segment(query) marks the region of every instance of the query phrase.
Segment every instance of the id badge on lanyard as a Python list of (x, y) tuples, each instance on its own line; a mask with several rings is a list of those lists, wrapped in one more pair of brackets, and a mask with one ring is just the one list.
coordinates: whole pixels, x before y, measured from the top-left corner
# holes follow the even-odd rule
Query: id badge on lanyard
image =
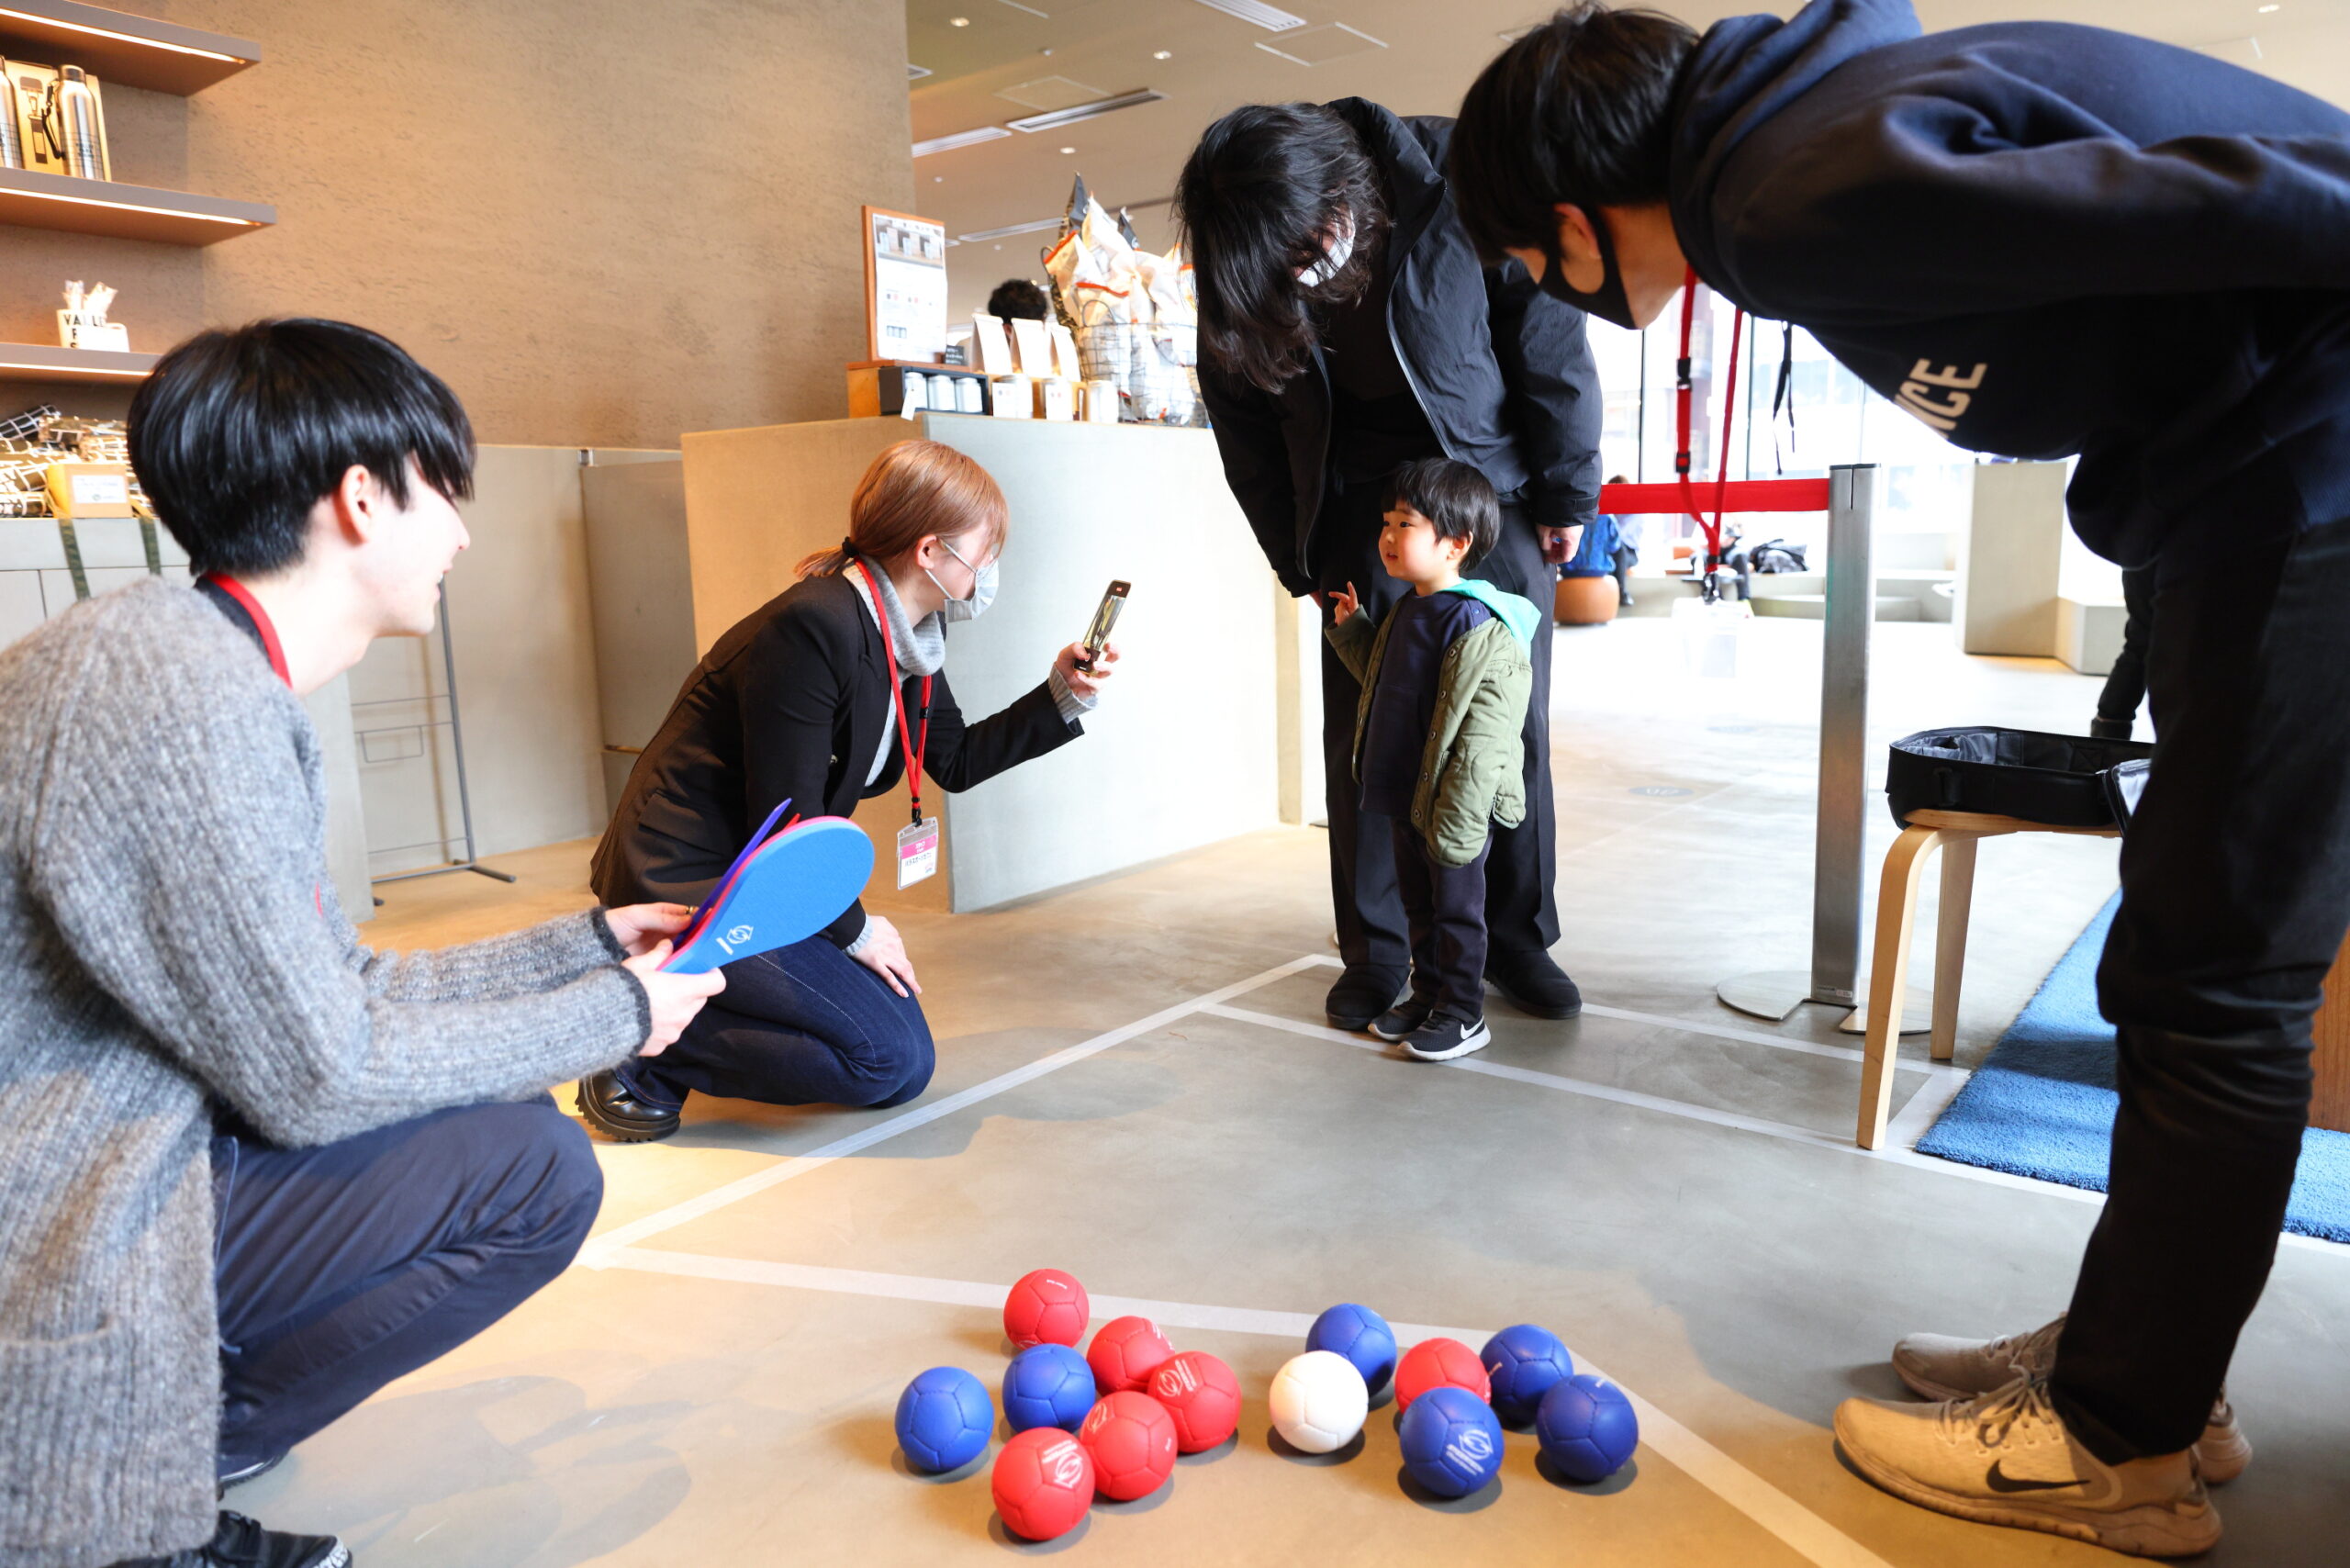
[(897, 834), (897, 887), (902, 890), (936, 874), (942, 834), (938, 819), (923, 817), (921, 805), (922, 765), (926, 745), (933, 678), (924, 676), (922, 688), (919, 737), (909, 727), (889, 619), (869, 573), (866, 573), (866, 580), (882, 637), (901, 744), (903, 750), (912, 806), (912, 822)]
[(926, 879), (936, 873), (941, 834), (938, 820), (918, 816), (910, 825), (900, 830), (897, 836), (898, 862), (898, 888), (902, 890)]

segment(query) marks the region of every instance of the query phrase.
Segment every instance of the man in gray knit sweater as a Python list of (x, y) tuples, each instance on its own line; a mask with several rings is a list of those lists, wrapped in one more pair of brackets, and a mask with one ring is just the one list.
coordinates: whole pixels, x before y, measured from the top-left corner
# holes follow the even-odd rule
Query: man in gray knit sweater
[(280, 321), (199, 336), (166, 355), (132, 406), (132, 458), (149, 497), (205, 578), (194, 588), (151, 580), (79, 607), (0, 653), (0, 1568), (97, 1568), (119, 1562), (327, 1568), (350, 1561), (340, 1540), (278, 1533), (217, 1507), (217, 1486), (262, 1469), (375, 1389), (476, 1334), (565, 1267), (595, 1215), (602, 1186), (585, 1137), (544, 1096), (546, 1087), (666, 1047), (721, 981), (656, 971), (687, 912), (669, 904), (591, 912), (464, 947), (405, 956), (362, 947), (328, 883), (319, 744), (298, 698), (357, 662), (374, 637), (431, 629), (440, 578), (467, 539), (452, 500), (469, 492), (473, 436), (454, 396), (389, 342), (337, 322)]

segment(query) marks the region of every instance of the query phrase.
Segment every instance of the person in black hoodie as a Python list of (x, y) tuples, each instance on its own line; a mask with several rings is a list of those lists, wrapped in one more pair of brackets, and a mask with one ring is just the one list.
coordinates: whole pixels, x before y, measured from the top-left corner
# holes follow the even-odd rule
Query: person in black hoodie
[[(1382, 615), (1398, 590), (1376, 560), (1386, 483), (1408, 461), (1446, 456), (1477, 467), (1502, 498), (1500, 541), (1471, 575), (1543, 605), (1551, 602), (1557, 568), (1596, 509), (1602, 402), (1580, 312), (1541, 297), (1518, 265), (1483, 266), (1458, 222), (1441, 174), (1450, 121), (1399, 116), (1361, 99), (1245, 106), (1204, 132), (1180, 178), (1177, 203), (1200, 299), (1201, 386), (1230, 486), (1283, 588), (1322, 602), (1350, 581), (1370, 586), (1369, 613)], [(1326, 1002), (1334, 1025), (1362, 1030), (1397, 1002), (1411, 956), (1387, 818), (1360, 812), (1350, 782), (1358, 683), (1326, 644), (1321, 666), (1325, 774), (1335, 917), (1345, 969)], [(1580, 1013), (1579, 991), (1548, 953), (1557, 939), (1555, 821), (1548, 743), (1550, 637), (1535, 639), (1533, 694), (1524, 729), (1528, 815), (1517, 828), (1495, 829), (1487, 876), (1488, 980), (1524, 1012), (1559, 1020)]]
[(2100, 1007), (2121, 1034), (2109, 1190), (2065, 1316), (2032, 1334), (1986, 1344), (1918, 1337), (1897, 1347), (1894, 1364), (1914, 1389), (1970, 1401), (1941, 1408), (1849, 1400), (1835, 1420), (1844, 1450), (1872, 1481), (1924, 1506), (2159, 1555), (2202, 1551), (2221, 1531), (2199, 1475), (2224, 1480), (2249, 1458), (2221, 1381), (2271, 1264), (2308, 1111), (2311, 1020), (2350, 913), (2350, 116), (2290, 88), (2207, 57), (2112, 31), (2012, 22), (1923, 36), (1908, 0), (1818, 0), (1790, 18), (1736, 17), (1699, 36), (1669, 17), (1578, 4), (1510, 47), (1471, 89), (1453, 141), (1454, 194), (1483, 252), (1522, 258), (1548, 292), (1626, 325), (1653, 320), (1689, 270), (1743, 308), (1802, 325), (1874, 389), (1963, 447), (2028, 458), (2078, 455), (2068, 507), (2084, 541), (2121, 566), (2154, 570), (2149, 677), (2161, 748), (2121, 855), (2124, 900), (2098, 969)]

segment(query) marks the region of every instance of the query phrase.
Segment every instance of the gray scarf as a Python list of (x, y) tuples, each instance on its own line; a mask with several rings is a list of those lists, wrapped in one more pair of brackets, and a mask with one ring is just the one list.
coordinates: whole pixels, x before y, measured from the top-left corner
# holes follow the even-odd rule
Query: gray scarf
[[(943, 615), (934, 611), (917, 626), (911, 625), (887, 571), (861, 556), (856, 558), (856, 565), (868, 581), (878, 587), (880, 600), (888, 620), (901, 677), (923, 677), (934, 675), (944, 663), (945, 644)], [(869, 609), (872, 596), (860, 593)]]

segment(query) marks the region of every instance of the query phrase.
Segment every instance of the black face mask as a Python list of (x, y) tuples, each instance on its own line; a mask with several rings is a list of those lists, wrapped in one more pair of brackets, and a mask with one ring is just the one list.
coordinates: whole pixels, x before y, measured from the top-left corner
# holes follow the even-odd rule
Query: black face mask
[(1547, 295), (1598, 319), (1628, 330), (1639, 330), (1630, 307), (1613, 243), (1611, 230), (1603, 214), (1593, 213), (1593, 227), (1605, 274), (1600, 289), (1587, 294), (1567, 286), (1563, 275), (1563, 263), (1554, 234), (1545, 248), (1546, 268), (1539, 287)]

